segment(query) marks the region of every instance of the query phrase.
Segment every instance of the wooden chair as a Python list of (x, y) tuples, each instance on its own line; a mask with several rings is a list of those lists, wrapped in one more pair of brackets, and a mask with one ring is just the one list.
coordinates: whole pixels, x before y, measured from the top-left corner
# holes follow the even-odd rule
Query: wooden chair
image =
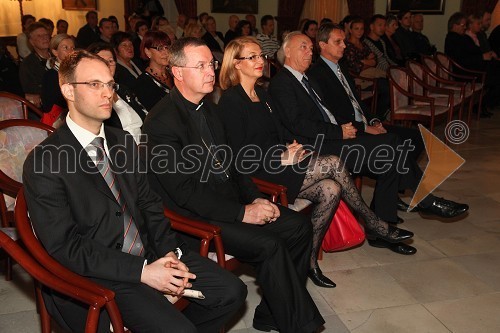
[[(436, 120), (447, 120), (452, 116), (453, 96), (453, 92), (448, 92), (448, 99), (445, 105), (438, 105), (442, 103), (436, 103), (436, 99), (431, 97), (416, 94), (413, 89), (418, 83), (409, 72), (406, 68), (391, 66), (388, 70), (389, 87), (391, 99), (391, 116), (390, 121), (392, 125), (397, 121), (402, 121), (408, 123), (413, 121), (430, 123), (430, 131), (433, 132)], [(439, 93), (445, 94), (445, 91), (439, 91)]]
[(13, 119), (28, 119), (29, 112), (31, 112), (40, 118), (42, 117), (43, 113), (39, 108), (30, 102), (26, 99), (14, 94), (6, 92), (0, 92), (0, 120)]
[[(97, 326), (100, 312), (109, 301), (114, 303), (114, 299), (107, 300), (98, 294), (81, 287), (76, 286), (66, 280), (62, 277), (54, 274), (50, 272), (43, 267), (29, 254), (18, 244), (5, 233), (5, 229), (0, 228), (0, 247), (19, 263), (20, 266), (30, 274), (37, 283), (37, 301), (42, 319), (42, 323), (46, 321), (48, 314), (44, 305), (40, 292), (40, 285), (48, 287), (71, 298), (79, 301), (88, 306), (88, 313), (86, 322), (85, 333), (92, 333), (97, 331)], [(45, 331), (42, 326), (42, 332), (49, 333), (51, 329)], [(123, 333), (123, 323), (122, 325), (122, 331)]]
[[(364, 77), (360, 75), (350, 72), (350, 74), (354, 80), (356, 85), (356, 88), (358, 95), (362, 101), (370, 105), (370, 113), (374, 115), (377, 113), (378, 88), (377, 79), (373, 78)], [(369, 82), (369, 89), (362, 89), (361, 83), (364, 81)], [(370, 101), (370, 103), (367, 102)]]
[[(450, 81), (438, 76), (432, 72), (424, 65), (414, 60), (407, 61), (406, 67), (413, 76), (414, 80), (413, 92), (417, 94), (435, 98), (438, 105), (446, 105), (448, 99), (448, 95), (451, 90), (454, 96), (453, 101), (454, 103), (453, 110), (458, 109), (458, 119), (462, 120), (462, 114), (465, 104), (468, 108), (468, 114), (469, 118), (472, 111), (473, 103), (472, 91), (470, 89), (466, 89), (466, 82)], [(449, 117), (448, 121), (453, 120)]]
[[(25, 160), (29, 152), (55, 130), (49, 126), (33, 120), (17, 119), (8, 120), (0, 121), (0, 145), (2, 148), (0, 151), (0, 215), (2, 227), (14, 227), (14, 203), (17, 193), (22, 186), (22, 168)], [(10, 280), (12, 276), (11, 271), (12, 264), (10, 258), (6, 257), (6, 280)]]
[[(485, 92), (485, 87), (486, 73), (465, 68), (461, 66), (450, 58), (445, 54), (441, 52), (437, 52), (433, 57), (423, 57), (422, 59), (425, 65), (437, 74), (445, 79), (466, 83), (466, 91), (472, 92), (474, 101), (473, 104), (477, 101), (478, 107), (477, 120), (481, 119), (480, 118), (483, 97)], [(468, 121), (470, 124), (471, 117), (470, 113), (468, 116)], [(460, 74), (455, 71), (459, 70), (464, 74)]]
[[(15, 215), (18, 232), (24, 244), (28, 251), (45, 269), (76, 286), (103, 297), (106, 301), (105, 308), (111, 318), (114, 332), (123, 333), (123, 322), (117, 306), (114, 300), (114, 292), (101, 286), (94, 282), (71, 271), (59, 263), (48, 254), (37, 238), (32, 227), (28, 214), (26, 202), (24, 194), (24, 189), (21, 188), (17, 197), (15, 209)], [(208, 247), (214, 238), (214, 234), (213, 230), (203, 229), (196, 227), (200, 224), (190, 219), (172, 215), (171, 221), (172, 229), (201, 239), (200, 246), (200, 254), (205, 257), (208, 252)], [(42, 333), (50, 333), (50, 317), (47, 312), (44, 316), (41, 316), (42, 322)], [(180, 310), (184, 309), (190, 302), (182, 298), (174, 304)], [(38, 289), (36, 294), (41, 295)]]

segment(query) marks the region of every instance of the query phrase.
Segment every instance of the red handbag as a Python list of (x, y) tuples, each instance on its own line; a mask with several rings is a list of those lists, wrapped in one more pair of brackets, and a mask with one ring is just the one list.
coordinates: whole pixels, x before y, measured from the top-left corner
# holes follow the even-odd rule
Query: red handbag
[(325, 252), (332, 252), (347, 249), (361, 244), (365, 239), (365, 235), (364, 231), (348, 207), (343, 200), (340, 200), (337, 210), (333, 217), (329, 228), (322, 242), (322, 247)]

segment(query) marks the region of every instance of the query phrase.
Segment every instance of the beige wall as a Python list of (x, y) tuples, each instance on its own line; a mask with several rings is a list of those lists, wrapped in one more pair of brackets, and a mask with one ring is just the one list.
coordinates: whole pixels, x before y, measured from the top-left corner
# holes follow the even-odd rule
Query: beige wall
[[(23, 10), (24, 14), (32, 14), (38, 19), (44, 17), (52, 19), (55, 24), (58, 19), (66, 19), (69, 23), (69, 33), (75, 35), (77, 34), (79, 28), (85, 24), (85, 11), (63, 10), (61, 0), (35, 0), (33, 1), (23, 2)], [(0, 1), (0, 36), (10, 36), (19, 34), (21, 30), (19, 4), (17, 1)], [(115, 0), (98, 0), (98, 9), (99, 17), (106, 17), (110, 15), (115, 15), (119, 21), (120, 27), (124, 27), (124, 12), (123, 1)]]
[[(436, 45), (437, 49), (440, 51), (444, 51), (444, 43), (445, 37), (447, 33), (447, 22), (449, 17), (454, 13), (460, 10), (460, 0), (446, 0), (445, 7), (445, 11), (444, 15), (424, 15), (424, 28), (423, 33), (430, 39), (431, 43)], [(387, 9), (387, 0), (375, 0), (375, 13), (385, 14)]]
[[(231, 14), (225, 13), (211, 13), (211, 0), (198, 0), (197, 11), (198, 9), (198, 14), (204, 12), (208, 13), (216, 19), (217, 25), (217, 30), (222, 32), (224, 34), (229, 29), (228, 24), (228, 19)], [(257, 20), (257, 27), (260, 32), (260, 18), (263, 16), (268, 14), (273, 16), (277, 16), (278, 10), (278, 0), (258, 0), (259, 6), (258, 13), (256, 14)], [(243, 20), (246, 14), (238, 13), (233, 13)], [(278, 30), (276, 25), (275, 32)]]

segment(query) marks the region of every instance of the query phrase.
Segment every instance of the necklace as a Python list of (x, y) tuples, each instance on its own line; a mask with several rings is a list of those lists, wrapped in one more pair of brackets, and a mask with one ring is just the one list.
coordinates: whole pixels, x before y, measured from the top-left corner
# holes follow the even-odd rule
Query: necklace
[(159, 81), (164, 84), (168, 86), (169, 86), (169, 79), (165, 71), (159, 72), (155, 71), (153, 68), (149, 67), (146, 70)]

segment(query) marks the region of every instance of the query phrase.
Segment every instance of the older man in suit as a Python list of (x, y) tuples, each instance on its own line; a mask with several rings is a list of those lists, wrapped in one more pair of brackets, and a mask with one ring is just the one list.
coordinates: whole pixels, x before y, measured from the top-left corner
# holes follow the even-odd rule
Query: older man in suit
[[(140, 173), (137, 147), (132, 137), (121, 130), (105, 126), (102, 122), (111, 116), (112, 98), (116, 85), (106, 62), (101, 57), (79, 50), (63, 62), (59, 70), (61, 90), (68, 103), (69, 112), (65, 124), (34, 149), (25, 162), (23, 180), (30, 217), (37, 235), (49, 254), (66, 267), (114, 291), (116, 300), (125, 325), (134, 332), (218, 332), (227, 320), (239, 309), (246, 296), (245, 286), (238, 279), (209, 260), (188, 249), (176, 233), (171, 230), (169, 220), (164, 217), (160, 198), (150, 190), (145, 173)], [(87, 308), (50, 290), (44, 290), (44, 297), (50, 314), (67, 330), (82, 331), (85, 326)], [(191, 288), (202, 291), (206, 298), (193, 301), (182, 314), (168, 300), (163, 294), (182, 295), (184, 288)], [(109, 318), (103, 310), (99, 323), (99, 332), (109, 332)]]
[(258, 282), (263, 292), (263, 299), (256, 309), (253, 324), (254, 328), (264, 331), (277, 330), (284, 332), (315, 332), (324, 322), (305, 286), (312, 243), (312, 228), (307, 218), (284, 207), (279, 207), (263, 198), (248, 176), (240, 173), (233, 167), (231, 153), (227, 148), (223, 126), (217, 114), (216, 106), (203, 98), (214, 89), (216, 63), (209, 49), (202, 40), (194, 38), (184, 38), (174, 42), (170, 50), (170, 66), (176, 87), (148, 113), (142, 132), (148, 135), (148, 152), (151, 159), (150, 183), (163, 199), (165, 205), (181, 214), (206, 220), (221, 227), (225, 250), (240, 260), (249, 263), (255, 267)]

